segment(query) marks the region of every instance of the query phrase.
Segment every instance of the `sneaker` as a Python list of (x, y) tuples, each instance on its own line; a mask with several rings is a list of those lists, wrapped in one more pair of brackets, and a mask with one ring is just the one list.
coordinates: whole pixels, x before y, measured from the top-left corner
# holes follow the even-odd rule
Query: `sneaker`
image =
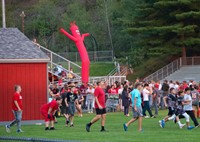
[(165, 126), (165, 121), (163, 120), (162, 119), (160, 124), (161, 128), (164, 128)]
[(55, 128), (53, 127), (51, 127), (50, 130), (55, 130)]
[(175, 118), (173, 121), (176, 125), (177, 121)]
[(86, 124), (86, 131), (89, 132), (90, 132), (90, 125), (88, 124)]
[(10, 131), (10, 127), (7, 125), (5, 125), (6, 131), (8, 133), (12, 132)]
[(196, 125), (198, 126), (195, 126), (195, 128), (198, 128), (200, 125)]
[(18, 131), (17, 129), (17, 133), (23, 133), (24, 131), (23, 132), (20, 128)]
[(124, 127), (124, 131), (127, 131), (128, 128), (124, 122), (123, 127)]
[(73, 123), (72, 125), (71, 123), (70, 127), (74, 127)]
[(144, 132), (144, 130), (142, 129), (137, 132)]
[(185, 125), (186, 124), (181, 124), (180, 127), (181, 130)]
[(154, 115), (150, 118), (156, 118), (156, 116)]
[(100, 132), (109, 132), (104, 129), (101, 129)]
[(162, 125), (161, 122), (163, 121), (159, 120), (159, 124), (162, 129)]
[(189, 127), (186, 129), (191, 130), (196, 127), (192, 126), (188, 126)]
[(49, 127), (47, 127), (46, 126), (45, 131), (49, 130)]
[(144, 116), (144, 118), (149, 118), (149, 116)]

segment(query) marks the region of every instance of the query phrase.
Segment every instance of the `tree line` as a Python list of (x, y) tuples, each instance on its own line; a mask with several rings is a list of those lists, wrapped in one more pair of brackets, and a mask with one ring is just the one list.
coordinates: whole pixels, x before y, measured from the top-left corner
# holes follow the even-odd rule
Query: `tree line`
[(40, 44), (56, 52), (68, 52), (77, 51), (77, 50), (73, 42), (59, 32), (59, 28), (63, 27), (69, 32), (69, 26), (71, 21), (76, 21), (81, 33), (89, 32), (92, 36), (85, 39), (85, 43), (87, 47), (88, 51), (92, 51), (113, 50), (117, 59), (123, 62), (129, 62), (133, 67), (139, 65), (146, 60), (154, 57), (174, 55), (179, 56), (186, 56), (186, 51), (189, 56), (199, 54), (200, 34), (200, 5), (199, 0), (28, 0), (22, 0), (18, 1), (14, 0), (6, 0), (6, 18), (8, 27), (16, 27), (22, 30), (22, 20), (20, 16), (20, 12), (24, 11), (26, 16), (25, 18), (24, 27), (25, 35), (31, 39), (36, 38)]

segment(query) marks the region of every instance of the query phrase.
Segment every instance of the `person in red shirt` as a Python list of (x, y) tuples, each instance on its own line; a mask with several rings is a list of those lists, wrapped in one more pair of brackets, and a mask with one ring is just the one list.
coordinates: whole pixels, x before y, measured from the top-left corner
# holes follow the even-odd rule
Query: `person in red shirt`
[(41, 114), (43, 115), (45, 122), (45, 130), (49, 130), (49, 124), (50, 126), (50, 130), (55, 130), (54, 125), (55, 118), (54, 116), (56, 112), (58, 109), (58, 108), (62, 102), (62, 98), (61, 97), (57, 97), (56, 99), (51, 101), (51, 102), (48, 103), (43, 105), (41, 108)]
[(15, 91), (12, 102), (12, 109), (15, 119), (16, 120), (13, 120), (10, 124), (5, 126), (6, 127), (6, 131), (9, 133), (10, 133), (10, 129), (13, 125), (17, 124), (17, 132), (19, 133), (24, 131), (21, 130), (21, 126), (22, 112), (22, 108), (23, 110), (22, 103), (22, 96), (20, 94), (21, 90), (22, 90), (20, 85), (15, 85)]
[(105, 93), (103, 89), (105, 88), (104, 82), (102, 80), (101, 82), (97, 82), (98, 87), (96, 87), (94, 92), (95, 102), (96, 116), (89, 122), (91, 123), (86, 124), (86, 131), (89, 132), (90, 132), (90, 129), (91, 125), (98, 121), (100, 118), (101, 120), (101, 132), (105, 132), (106, 131), (104, 127), (105, 126), (106, 114), (105, 96)]

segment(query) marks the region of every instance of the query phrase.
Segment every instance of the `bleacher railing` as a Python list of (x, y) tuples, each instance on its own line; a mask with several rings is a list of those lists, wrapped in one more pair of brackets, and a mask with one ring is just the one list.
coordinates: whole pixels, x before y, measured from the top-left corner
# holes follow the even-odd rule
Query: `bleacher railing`
[[(73, 76), (75, 76), (75, 79), (73, 80), (80, 81), (81, 81), (81, 66), (59, 55), (44, 47), (38, 44), (37, 45), (50, 59), (50, 63), (48, 64), (49, 68), (49, 71), (52, 73), (54, 73), (53, 69), (59, 66), (59, 64), (63, 64), (62, 65), (61, 69), (68, 73), (72, 73), (70, 71), (71, 67), (73, 70)], [(114, 83), (115, 81), (122, 82), (126, 80), (126, 76), (114, 76), (114, 72), (115, 74), (117, 69), (116, 67), (113, 71), (113, 72), (106, 76), (92, 77), (90, 77), (89, 82), (92, 83), (96, 83), (98, 81), (106, 81), (109, 85)]]
[(90, 83), (96, 83), (98, 81), (105, 81), (108, 85), (115, 84), (113, 83), (117, 81), (120, 82), (124, 82), (126, 80), (126, 76), (101, 76), (97, 77), (90, 77)]
[(148, 81), (155, 80), (153, 81), (161, 80), (165, 78), (176, 71), (180, 69), (180, 67), (184, 66), (188, 66), (188, 65), (192, 66), (196, 65), (200, 65), (200, 57), (190, 57), (182, 58), (182, 57), (178, 59), (165, 66), (157, 71), (150, 75), (145, 78), (144, 77), (144, 81)]
[(48, 56), (49, 56), (50, 60), (50, 68), (53, 69), (53, 63), (56, 64), (62, 64), (62, 67), (68, 70), (73, 69), (74, 74), (81, 75), (81, 66), (80, 66), (77, 64), (59, 55), (44, 47), (38, 44), (37, 46)]

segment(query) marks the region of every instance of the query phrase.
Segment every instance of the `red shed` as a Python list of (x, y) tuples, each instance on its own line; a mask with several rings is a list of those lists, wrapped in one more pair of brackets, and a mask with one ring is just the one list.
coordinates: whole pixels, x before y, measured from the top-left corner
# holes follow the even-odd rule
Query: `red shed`
[(22, 33), (18, 29), (14, 28), (7, 28), (5, 29), (0, 29), (0, 96), (1, 100), (0, 107), (0, 121), (9, 121), (14, 119), (13, 115), (11, 111), (11, 104), (14, 91), (14, 85), (19, 84), (22, 88), (21, 94), (23, 98), (23, 116), (22, 120), (41, 120), (42, 118), (40, 113), (40, 109), (41, 105), (47, 102), (48, 98), (48, 70), (47, 66), (49, 59), (47, 55), (42, 52), (39, 48)]

